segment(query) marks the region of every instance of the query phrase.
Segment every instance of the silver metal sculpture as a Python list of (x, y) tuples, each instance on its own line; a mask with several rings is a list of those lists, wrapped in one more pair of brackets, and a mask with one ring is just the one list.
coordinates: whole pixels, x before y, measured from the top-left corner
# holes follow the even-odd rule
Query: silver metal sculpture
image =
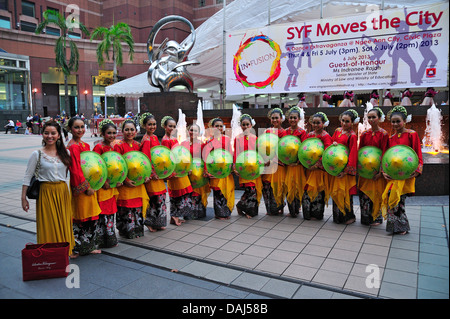
[[(147, 42), (147, 49), (150, 65), (148, 72), (148, 80), (151, 85), (160, 89), (161, 92), (169, 92), (172, 87), (179, 85), (184, 86), (191, 92), (193, 91), (193, 79), (187, 71), (185, 66), (199, 64), (198, 60), (188, 61), (188, 55), (195, 42), (196, 37), (195, 30), (191, 22), (185, 18), (180, 16), (172, 15), (163, 18), (156, 23), (150, 33)], [(177, 41), (165, 39), (158, 48), (155, 48), (154, 43), (158, 31), (165, 25), (176, 21), (185, 23), (190, 27), (191, 33), (180, 45)]]

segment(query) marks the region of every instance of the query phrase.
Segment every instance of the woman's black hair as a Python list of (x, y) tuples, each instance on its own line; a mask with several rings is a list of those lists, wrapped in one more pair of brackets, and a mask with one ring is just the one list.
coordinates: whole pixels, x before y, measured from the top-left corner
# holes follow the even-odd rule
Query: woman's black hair
[(322, 112), (318, 112), (314, 114), (311, 118), (312, 119), (317, 117), (321, 119), (322, 123), (324, 123), (329, 119), (325, 119), (325, 117), (323, 113)]
[(74, 116), (70, 118), (67, 125), (69, 129), (71, 129), (73, 125), (76, 120), (80, 120), (84, 122), (82, 118), (78, 116)]
[(373, 108), (367, 113), (373, 112), (371, 111), (375, 111), (377, 114), (378, 118), (381, 118), (383, 114), (382, 114), (378, 108)]
[(44, 123), (42, 131), (43, 133), (47, 127), (55, 127), (60, 136), (57, 143), (56, 144), (56, 148), (59, 159), (60, 159), (67, 168), (71, 165), (71, 158), (64, 144), (61, 126), (58, 122), (54, 121), (48, 121)]
[(346, 110), (348, 111), (345, 111), (341, 114), (339, 118), (340, 118), (341, 120), (342, 116), (346, 115), (350, 116), (352, 123), (354, 122), (357, 117), (357, 116), (354, 111), (353, 113), (351, 110)]
[(152, 118), (156, 120), (153, 114), (146, 113), (149, 114), (145, 116), (142, 121), (143, 125), (146, 125), (148, 121), (148, 120), (152, 119)]
[(101, 133), (104, 134), (106, 133), (104, 132), (106, 132), (108, 128), (112, 128), (117, 129), (116, 125), (113, 123), (105, 123), (101, 128)]
[(132, 119), (127, 119), (123, 121), (121, 125), (122, 131), (123, 129), (124, 128), (126, 124), (130, 123), (134, 125), (135, 129), (136, 127), (137, 129), (135, 121)]
[(214, 124), (219, 121), (223, 123), (225, 122), (220, 118), (214, 118), (212, 121), (211, 126), (214, 127)]

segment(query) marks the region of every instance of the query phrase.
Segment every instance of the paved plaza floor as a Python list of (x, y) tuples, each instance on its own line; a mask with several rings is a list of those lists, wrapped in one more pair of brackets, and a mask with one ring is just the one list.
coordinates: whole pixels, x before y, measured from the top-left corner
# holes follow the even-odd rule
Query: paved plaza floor
[[(385, 223), (379, 226), (367, 226), (360, 224), (358, 198), (354, 197), (356, 222), (350, 225), (335, 224), (332, 220), (331, 204), (327, 207), (323, 221), (311, 221), (287, 216), (287, 206), (283, 216), (266, 216), (265, 203), (261, 202), (258, 216), (250, 219), (238, 215), (235, 208), (229, 221), (214, 219), (211, 194), (208, 201), (207, 217), (201, 220), (188, 220), (180, 226), (168, 224), (166, 230), (151, 233), (146, 230), (144, 237), (132, 240), (121, 238), (118, 247), (103, 250), (102, 255), (81, 257), (70, 261), (91, 275), (84, 277), (84, 288), (77, 291), (62, 288), (64, 280), (56, 279), (22, 283), (20, 251), (27, 242), (35, 242), (35, 212), (34, 201), (30, 201), (31, 210), (26, 214), (21, 207), (20, 198), (22, 181), (28, 159), (32, 151), (40, 146), (41, 136), (10, 135), (0, 134), (0, 257), (0, 298), (158, 298), (204, 299), (245, 298), (329, 299), (340, 298), (425, 299), (449, 299), (449, 251), (448, 240), (449, 196), (422, 197), (418, 196), (408, 198), (406, 202), (411, 231), (406, 235), (391, 235), (385, 231)], [(83, 140), (92, 146), (96, 138), (87, 138)], [(110, 280), (114, 273), (121, 273), (116, 280)], [(243, 192), (236, 190), (236, 202)], [(101, 271), (95, 269), (100, 263)]]

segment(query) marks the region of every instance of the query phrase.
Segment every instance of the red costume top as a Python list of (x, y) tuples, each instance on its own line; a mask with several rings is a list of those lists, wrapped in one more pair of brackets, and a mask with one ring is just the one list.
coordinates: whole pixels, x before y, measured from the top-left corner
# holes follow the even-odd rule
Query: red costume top
[[(151, 161), (151, 149), (156, 146), (161, 145), (156, 135), (151, 135), (151, 136), (146, 133), (143, 137), (141, 141), (140, 151), (146, 155)], [(162, 180), (151, 180), (150, 182), (145, 184), (145, 187), (149, 196), (161, 195), (167, 192), (164, 181)]]
[(423, 160), (421, 147), (420, 143), (420, 139), (418, 133), (410, 129), (406, 129), (405, 132), (399, 134), (395, 134), (389, 137), (388, 144), (388, 148), (397, 145), (405, 145), (411, 147), (415, 151), (418, 156), (419, 160), (419, 164), (417, 170), (415, 171), (422, 175), (423, 165)]
[(285, 131), (284, 136), (287, 135), (291, 135), (299, 137), (302, 143), (306, 138), (307, 134), (307, 133), (305, 130), (299, 127), (294, 130), (290, 127), (286, 129), (285, 128), (284, 133)]
[(335, 131), (332, 137), (332, 141), (347, 146), (349, 150), (348, 162), (344, 171), (348, 174), (352, 175), (356, 175), (357, 161), (358, 152), (357, 145), (357, 136), (353, 130), (344, 133), (341, 127), (338, 127)]
[(282, 128), (278, 129), (274, 128), (269, 128), (264, 132), (267, 133), (272, 133), (278, 135), (279, 138), (281, 138), (286, 135), (286, 130)]
[(190, 140), (186, 140), (182, 142), (181, 141), (181, 146), (183, 146), (187, 148), (190, 152), (192, 157), (195, 158), (199, 158), (201, 159), (202, 146), (203, 146), (201, 141), (200, 140), (194, 141), (192, 144)]
[(222, 135), (218, 138), (214, 137), (210, 139), (203, 145), (202, 154), (202, 158), (205, 163), (209, 154), (212, 150), (219, 149), (224, 149), (228, 151), (233, 155), (233, 152), (231, 148), (231, 144), (230, 139), (227, 135)]
[(379, 128), (378, 132), (373, 132), (371, 128), (369, 128), (369, 129), (363, 132), (360, 137), (359, 148), (361, 148), (365, 146), (374, 146), (379, 148), (382, 152), (383, 155), (387, 149), (389, 136), (386, 130)]
[[(247, 135), (241, 134), (235, 138), (234, 145), (234, 153), (233, 162), (236, 163), (236, 159), (238, 155), (242, 152), (249, 150), (257, 151), (256, 150), (256, 143), (257, 139), (256, 135), (252, 134)], [(241, 186), (246, 187), (251, 186), (255, 186), (255, 182), (248, 182), (241, 184)]]
[(69, 168), (70, 174), (70, 183), (72, 190), (73, 195), (76, 196), (88, 190), (90, 186), (88, 182), (85, 178), (82, 171), (81, 166), (80, 153), (86, 151), (90, 151), (90, 146), (86, 143), (81, 141), (77, 143), (72, 140), (67, 144), (67, 149), (69, 150), (71, 158), (71, 164)]
[[(118, 195), (118, 192), (116, 188), (112, 188), (106, 189), (100, 188), (97, 192), (99, 205), (102, 210), (102, 214), (107, 215), (115, 214), (117, 212), (116, 195)], [(103, 141), (98, 143), (94, 146), (93, 151), (101, 155), (106, 152), (110, 151), (114, 151), (113, 146), (107, 145)]]

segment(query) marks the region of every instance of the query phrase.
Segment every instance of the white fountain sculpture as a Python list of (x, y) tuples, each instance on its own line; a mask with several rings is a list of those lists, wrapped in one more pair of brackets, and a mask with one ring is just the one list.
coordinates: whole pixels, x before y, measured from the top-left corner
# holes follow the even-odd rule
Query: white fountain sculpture
[(442, 150), (443, 142), (442, 140), (443, 138), (442, 130), (443, 120), (440, 109), (436, 108), (434, 103), (427, 111), (426, 123), (426, 127), (424, 137), (422, 141), (424, 151), (429, 152), (438, 152)]

